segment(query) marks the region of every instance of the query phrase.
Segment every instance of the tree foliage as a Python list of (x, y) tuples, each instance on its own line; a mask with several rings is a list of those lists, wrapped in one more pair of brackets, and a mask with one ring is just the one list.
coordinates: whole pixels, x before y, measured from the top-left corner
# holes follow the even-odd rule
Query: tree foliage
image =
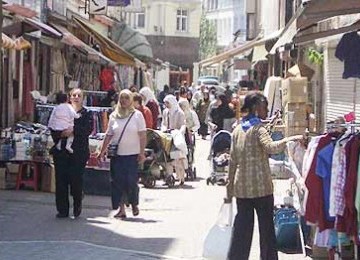
[(204, 14), (203, 13), (201, 18), (200, 25), (200, 55), (199, 55), (201, 60), (208, 58), (214, 55), (216, 55), (217, 41), (217, 33), (216, 28), (214, 23), (206, 18)]

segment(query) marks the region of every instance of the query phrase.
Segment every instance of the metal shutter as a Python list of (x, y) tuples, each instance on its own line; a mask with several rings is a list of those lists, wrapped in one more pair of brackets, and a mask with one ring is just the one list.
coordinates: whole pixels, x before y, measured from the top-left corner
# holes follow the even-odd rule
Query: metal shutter
[[(335, 48), (325, 48), (324, 55), (324, 74), (325, 92), (323, 96), (325, 100), (325, 118), (326, 122), (333, 120), (339, 116), (342, 116), (352, 111), (353, 111), (354, 95), (354, 84), (355, 80), (354, 78), (344, 79), (342, 77), (344, 66), (343, 62), (342, 62), (335, 57)], [(360, 119), (360, 79), (357, 79), (357, 83), (356, 108), (356, 113), (357, 119)]]

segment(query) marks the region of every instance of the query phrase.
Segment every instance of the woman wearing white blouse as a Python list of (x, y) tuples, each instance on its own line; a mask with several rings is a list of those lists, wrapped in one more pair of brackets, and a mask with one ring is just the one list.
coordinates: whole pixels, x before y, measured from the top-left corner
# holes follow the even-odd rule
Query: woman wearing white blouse
[[(144, 118), (141, 112), (135, 109), (133, 105), (133, 94), (128, 90), (122, 90), (119, 95), (119, 100), (114, 112), (111, 114), (105, 138), (99, 156), (99, 160), (103, 159), (110, 143), (114, 144), (118, 144), (117, 156), (110, 158), (111, 185), (111, 191), (112, 205), (113, 209), (119, 209), (115, 217), (126, 218), (124, 203), (125, 197), (132, 206), (132, 212), (134, 216), (139, 215), (138, 202), (139, 204), (138, 191), (138, 165), (144, 161), (145, 157), (144, 153), (146, 142), (146, 126)], [(124, 135), (121, 137), (122, 131)]]

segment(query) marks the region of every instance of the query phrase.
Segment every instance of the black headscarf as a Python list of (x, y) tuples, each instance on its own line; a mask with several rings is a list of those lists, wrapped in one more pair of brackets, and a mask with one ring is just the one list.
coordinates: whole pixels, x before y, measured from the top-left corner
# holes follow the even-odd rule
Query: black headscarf
[(219, 96), (218, 94), (218, 99), (220, 99), (222, 103), (221, 105), (216, 108), (212, 109), (211, 113), (210, 114), (213, 123), (217, 125), (217, 129), (216, 130), (217, 132), (221, 130), (223, 130), (224, 123), (224, 119), (233, 118), (235, 117), (235, 113), (229, 106), (228, 100), (224, 94), (220, 94)]

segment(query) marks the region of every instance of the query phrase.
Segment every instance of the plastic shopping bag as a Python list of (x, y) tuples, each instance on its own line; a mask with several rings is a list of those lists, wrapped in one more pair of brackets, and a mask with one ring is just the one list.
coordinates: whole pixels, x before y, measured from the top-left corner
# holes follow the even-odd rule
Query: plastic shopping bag
[(227, 256), (230, 244), (232, 231), (233, 221), (234, 217), (233, 212), (233, 203), (223, 203), (220, 209), (219, 215), (217, 220), (214, 226), (210, 230), (205, 239), (203, 250), (203, 256), (205, 259), (218, 260), (223, 260), (227, 258)]

